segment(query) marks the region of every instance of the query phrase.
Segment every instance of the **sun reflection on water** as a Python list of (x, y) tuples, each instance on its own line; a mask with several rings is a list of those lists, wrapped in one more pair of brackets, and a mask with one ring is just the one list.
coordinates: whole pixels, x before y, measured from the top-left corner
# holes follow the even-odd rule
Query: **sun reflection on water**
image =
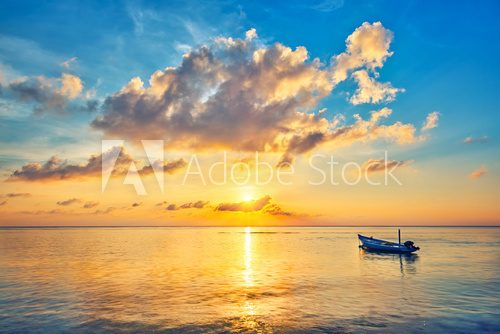
[(249, 287), (254, 286), (253, 278), (252, 259), (252, 239), (251, 228), (246, 226), (245, 231), (245, 239), (244, 258), (244, 262), (245, 268), (243, 272), (243, 277), (245, 282), (245, 286)]

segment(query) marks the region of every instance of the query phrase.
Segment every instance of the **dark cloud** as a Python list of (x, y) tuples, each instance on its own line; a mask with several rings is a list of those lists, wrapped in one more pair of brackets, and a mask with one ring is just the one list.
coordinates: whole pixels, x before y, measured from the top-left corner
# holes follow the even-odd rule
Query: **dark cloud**
[(185, 203), (179, 206), (179, 209), (188, 209), (193, 208), (200, 209), (205, 207), (205, 206), (209, 203), (204, 201), (198, 200), (200, 201)]
[(8, 194), (0, 195), (0, 199), (2, 197), (7, 198), (24, 197), (29, 197), (32, 195), (29, 193), (6, 193)]
[(132, 205), (132, 207), (138, 207), (142, 205), (142, 203), (138, 202), (134, 202)]
[(58, 200), (57, 205), (64, 206), (68, 206), (74, 204), (83, 202), (81, 201), (83, 200), (76, 198), (72, 198), (63, 201), (59, 201)]
[(289, 153), (286, 153), (282, 155), (280, 159), (276, 165), (277, 168), (281, 168), (286, 169), (291, 167), (291, 165), (293, 165), (295, 159), (293, 155)]
[(88, 209), (94, 208), (95, 207), (99, 205), (99, 202), (95, 202), (89, 201), (84, 203), (83, 208)]
[[(115, 147), (103, 154), (91, 156), (86, 163), (79, 165), (70, 164), (66, 161), (62, 160), (55, 156), (50, 158), (45, 164), (35, 163), (29, 163), (14, 171), (6, 181), (43, 181), (73, 179), (101, 176), (103, 161), (110, 165), (109, 160), (117, 156), (112, 173), (112, 175), (126, 175), (129, 167), (132, 162), (138, 163), (121, 147)], [(164, 171), (171, 174), (183, 168), (187, 163), (183, 158), (178, 160), (167, 162), (164, 166)], [(153, 169), (150, 165), (146, 165), (137, 172), (142, 175), (147, 175), (152, 173)]]
[(0, 202), (0, 206), (3, 206), (7, 204), (8, 202), (9, 201), (5, 200)]
[(376, 172), (388, 170), (392, 170), (394, 168), (404, 167), (410, 165), (413, 161), (409, 160), (403, 161), (390, 160), (380, 159), (370, 159), (363, 164), (363, 169), (368, 172)]
[(295, 214), (291, 212), (284, 211), (281, 207), (274, 203), (272, 203), (267, 205), (263, 208), (263, 212), (273, 215), (278, 216), (292, 216)]
[[(12, 98), (20, 101), (33, 104), (33, 111), (36, 114), (51, 113), (62, 113), (70, 111), (81, 111), (92, 112), (97, 111), (99, 103), (95, 100), (89, 99), (81, 99), (81, 94), (83, 90), (83, 84), (80, 78), (71, 74), (63, 73), (60, 78), (47, 78), (42, 76), (34, 77), (23, 77), (7, 83), (3, 89), (4, 96), (8, 98)], [(79, 99), (78, 104), (73, 101)]]
[(21, 214), (32, 215), (49, 215), (64, 214), (68, 212), (58, 209), (54, 209), (52, 210), (41, 210), (31, 211), (27, 210), (18, 212)]
[(116, 208), (114, 207), (109, 207), (103, 210), (97, 210), (92, 213), (98, 215), (103, 214), (108, 214), (116, 210)]
[(184, 209), (201, 209), (206, 207), (209, 202), (208, 201), (204, 201), (198, 200), (200, 201), (185, 203), (181, 205), (171, 204), (166, 207), (166, 210), (172, 211)]

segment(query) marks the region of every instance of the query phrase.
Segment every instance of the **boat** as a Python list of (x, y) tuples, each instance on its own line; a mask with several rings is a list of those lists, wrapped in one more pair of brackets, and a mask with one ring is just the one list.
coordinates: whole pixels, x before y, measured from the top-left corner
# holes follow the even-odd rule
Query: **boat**
[(399, 239), (399, 243), (392, 242), (365, 236), (358, 234), (359, 241), (361, 243), (359, 247), (363, 249), (368, 251), (383, 252), (405, 254), (410, 254), (416, 252), (421, 248), (415, 246), (412, 241), (407, 241), (401, 244), (400, 231), (398, 230)]

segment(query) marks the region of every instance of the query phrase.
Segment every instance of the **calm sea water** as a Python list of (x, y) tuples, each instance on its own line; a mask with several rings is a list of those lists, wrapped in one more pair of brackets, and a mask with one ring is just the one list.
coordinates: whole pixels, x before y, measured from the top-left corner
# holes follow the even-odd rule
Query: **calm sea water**
[(395, 228), (284, 228), (78, 228), (0, 229), (0, 331), (7, 333), (81, 333), (117, 332), (214, 333), (224, 332), (329, 333), (415, 333), (428, 332), (457, 333), (500, 332), (500, 228), (403, 228), (403, 239), (411, 239), (422, 248), (417, 256), (406, 256), (371, 254), (358, 250), (357, 232), (393, 240), (397, 238)]

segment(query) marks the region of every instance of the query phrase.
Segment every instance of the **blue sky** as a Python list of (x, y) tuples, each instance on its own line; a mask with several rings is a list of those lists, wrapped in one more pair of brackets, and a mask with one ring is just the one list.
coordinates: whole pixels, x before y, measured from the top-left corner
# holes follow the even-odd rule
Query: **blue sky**
[[(358, 84), (351, 75), (357, 68), (352, 68), (347, 79), (338, 83), (307, 112), (314, 113), (326, 107), (325, 119), (344, 114), (349, 125), (356, 113), (369, 120), (372, 111), (387, 107), (392, 110), (391, 123), (411, 124), (416, 131), (413, 144), (400, 146), (379, 142), (371, 143), (373, 149), (391, 149), (400, 160), (415, 161), (418, 168), (437, 169), (442, 173), (466, 175), (482, 166), (486, 166), (492, 184), (499, 184), (500, 148), (498, 129), (500, 122), (499, 76), (500, 42), (500, 3), (496, 1), (457, 1), (453, 3), (424, 1), (374, 1), (322, 0), (306, 1), (168, 1), (1, 1), (0, 7), (0, 82), (3, 86), (0, 98), (0, 168), (2, 175), (8, 177), (12, 171), (29, 162), (42, 162), (55, 155), (84, 163), (90, 154), (99, 152), (101, 138), (117, 130), (90, 124), (100, 116), (113, 116), (106, 102), (114, 103), (114, 97), (133, 77), (139, 77), (148, 88), (151, 74), (169, 67), (180, 68), (185, 54), (220, 37), (239, 39), (243, 43), (250, 43), (245, 34), (254, 27), (258, 36), (257, 46), (271, 49), (275, 42), (293, 49), (302, 46), (307, 49), (310, 64), (317, 57), (322, 64), (319, 73), (333, 67), (335, 58), (346, 50), (346, 39), (365, 23), (381, 22), (384, 28), (393, 33), (389, 50), (394, 53), (375, 71), (368, 70), (371, 79), (402, 89), (394, 99), (386, 99), (381, 103), (350, 103)], [(71, 111), (33, 112), (34, 104), (13, 96), (8, 87), (17, 80), (36, 81), (39, 76), (61, 83), (63, 73), (81, 79), (85, 89), (78, 89), (76, 101), (63, 106)], [(434, 112), (439, 113), (439, 121), (431, 132), (421, 130), (427, 116)], [(87, 100), (97, 100), (96, 108), (89, 112), (80, 104)], [(150, 124), (144, 128), (145, 133), (156, 129)]]
[[(344, 49), (345, 38), (363, 22), (380, 21), (396, 35), (391, 50), (395, 53), (387, 62), (380, 74), (381, 78), (407, 90), (391, 105), (399, 111), (402, 120), (417, 121), (423, 112), (438, 110), (443, 114), (443, 130), (457, 140), (466, 135), (492, 135), (499, 120), (499, 100), (495, 97), (498, 87), (500, 48), (500, 24), (497, 17), (500, 5), (494, 1), (459, 1), (452, 4), (421, 1), (319, 1), (305, 5), (300, 1), (262, 2), (233, 2), (173, 1), (168, 3), (149, 1), (135, 2), (129, 1), (105, 2), (97, 1), (75, 2), (46, 1), (42, 2), (18, 1), (3, 1), (0, 5), (0, 60), (2, 64), (22, 75), (35, 75), (58, 76), (61, 71), (60, 63), (72, 57), (78, 58), (73, 69), (88, 86), (96, 86), (98, 94), (103, 96), (120, 88), (132, 77), (137, 75), (146, 80), (153, 71), (178, 64), (186, 47), (196, 45), (216, 36), (242, 36), (247, 29), (255, 27), (260, 37), (269, 42), (277, 41), (292, 47), (302, 45), (307, 48), (311, 57), (317, 57), (326, 62)], [(340, 87), (324, 104), (344, 112), (357, 112), (371, 107), (353, 107), (346, 103)]]

